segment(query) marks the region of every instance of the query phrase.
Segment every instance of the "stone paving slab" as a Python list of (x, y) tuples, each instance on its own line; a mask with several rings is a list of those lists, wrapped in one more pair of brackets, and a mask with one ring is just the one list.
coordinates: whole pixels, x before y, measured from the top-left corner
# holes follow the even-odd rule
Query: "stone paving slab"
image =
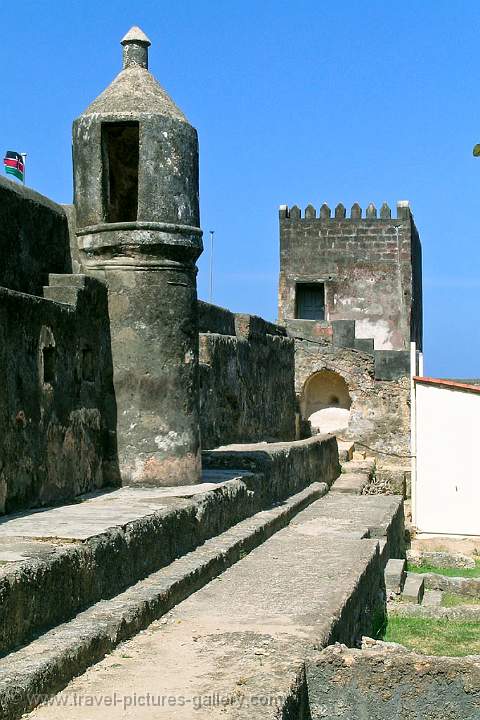
[(340, 475), (332, 486), (332, 492), (339, 493), (344, 493), (361, 495), (363, 488), (369, 483), (369, 475), (366, 473), (354, 472), (345, 472)]
[(202, 483), (196, 485), (176, 487), (141, 488), (125, 487), (110, 491), (93, 493), (80, 497), (77, 503), (57, 507), (28, 511), (0, 518), (0, 562), (7, 562), (17, 558), (12, 556), (10, 548), (2, 546), (3, 539), (20, 538), (45, 539), (85, 540), (100, 534), (113, 526), (123, 525), (170, 506), (178, 499), (191, 498), (215, 488), (234, 478), (244, 475), (243, 471), (209, 469), (204, 472)]
[(364, 473), (371, 474), (375, 466), (375, 460), (370, 458), (359, 460), (353, 460), (346, 462), (342, 464), (342, 473)]
[[(37, 709), (28, 716), (32, 720), (84, 719), (143, 720), (185, 720), (192, 718), (229, 718), (237, 720), (281, 717), (286, 704), (294, 699), (305, 658), (331, 641), (340, 640), (351, 645), (370, 629), (371, 615), (382, 579), (384, 566), (380, 557), (378, 540), (361, 537), (369, 527), (378, 527), (397, 507), (390, 497), (380, 496), (359, 498), (329, 494), (298, 514), (289, 525), (137, 636), (119, 647), (101, 662), (73, 681), (49, 705)], [(389, 532), (392, 516), (385, 526)]]

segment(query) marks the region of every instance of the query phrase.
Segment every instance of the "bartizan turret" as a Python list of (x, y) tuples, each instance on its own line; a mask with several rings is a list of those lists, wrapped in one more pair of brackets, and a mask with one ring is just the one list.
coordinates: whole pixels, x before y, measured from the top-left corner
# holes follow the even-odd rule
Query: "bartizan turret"
[(133, 27), (123, 39), (123, 70), (73, 124), (74, 198), (76, 210), (76, 230), (84, 271), (104, 281), (108, 286), (116, 412), (116, 435), (121, 481), (125, 484), (178, 485), (198, 482), (200, 471), (200, 450), (198, 404), (198, 336), (196, 274), (196, 261), (202, 250), (198, 195), (198, 144), (196, 131), (148, 70), (148, 48), (151, 42), (138, 27)]

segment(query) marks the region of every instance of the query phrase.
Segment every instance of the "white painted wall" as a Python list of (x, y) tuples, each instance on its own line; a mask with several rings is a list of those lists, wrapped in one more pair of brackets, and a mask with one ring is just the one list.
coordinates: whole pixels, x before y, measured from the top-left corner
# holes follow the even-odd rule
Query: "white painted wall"
[(480, 460), (478, 456), (480, 445), (480, 393), (426, 384), (416, 380), (416, 497), (414, 522), (420, 532), (443, 534), (480, 535)]

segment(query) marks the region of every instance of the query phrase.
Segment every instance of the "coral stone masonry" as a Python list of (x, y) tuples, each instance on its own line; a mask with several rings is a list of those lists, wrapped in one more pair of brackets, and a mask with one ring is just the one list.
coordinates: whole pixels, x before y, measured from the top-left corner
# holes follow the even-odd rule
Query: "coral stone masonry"
[(81, 261), (85, 272), (103, 281), (108, 289), (116, 411), (116, 438), (118, 453), (119, 479), (123, 484), (191, 484), (197, 482), (200, 474), (200, 437), (198, 407), (198, 322), (195, 262), (202, 250), (202, 233), (199, 226), (197, 133), (167, 94), (148, 71), (148, 38), (136, 27), (121, 40), (124, 48), (123, 69), (111, 84), (74, 123), (73, 134), (76, 228)]

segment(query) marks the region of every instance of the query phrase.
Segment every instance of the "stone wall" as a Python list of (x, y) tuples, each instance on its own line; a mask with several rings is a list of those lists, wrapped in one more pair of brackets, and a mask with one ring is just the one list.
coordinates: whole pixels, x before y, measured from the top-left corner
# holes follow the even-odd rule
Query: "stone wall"
[[(357, 449), (362, 450), (362, 443), (369, 455), (377, 455), (378, 479), (382, 480), (382, 472), (386, 478), (388, 465), (409, 467), (410, 439), (410, 381), (407, 374), (390, 380), (378, 380), (375, 374), (375, 355), (358, 351), (354, 349), (325, 346), (307, 340), (295, 339), (295, 356), (296, 372), (295, 387), (301, 409), (305, 383), (315, 373), (325, 369), (335, 372), (346, 381), (351, 399), (350, 416), (347, 430), (340, 433), (342, 439), (355, 440), (357, 444)], [(381, 484), (395, 492), (402, 492), (394, 477)]]
[(39, 194), (12, 181), (0, 177), (0, 225), (2, 229), (0, 236), (0, 286), (29, 294), (42, 295), (42, 286), (48, 283), (48, 273), (67, 273), (71, 271), (70, 248), (70, 241), (66, 214), (62, 207)]
[(295, 436), (294, 349), (293, 340), (287, 337), (285, 329), (254, 316), (233, 313), (206, 303), (199, 303), (200, 332), (200, 409), (202, 440), (202, 447), (209, 449), (226, 444), (281, 440), (292, 440)]
[(115, 413), (112, 385), (109, 332), (106, 323), (106, 291), (97, 281), (85, 279), (85, 286), (79, 289), (76, 304), (60, 303), (0, 288), (0, 375), (3, 380), (3, 390), (0, 396), (0, 433), (3, 441), (0, 459), (0, 513), (9, 512), (30, 506), (57, 503), (101, 486), (115, 477), (115, 469), (113, 441), (108, 431), (112, 425)]
[(353, 718), (367, 718), (374, 720), (477, 720), (480, 701), (480, 670), (477, 658), (430, 657), (409, 652), (399, 646), (391, 647), (378, 644), (376, 650), (353, 650), (341, 645), (329, 647), (322, 652), (316, 662), (310, 663), (307, 668), (307, 681), (311, 720), (323, 718), (346, 720)]
[(410, 341), (415, 339), (420, 350), (422, 341), (421, 250), (419, 238), (409, 208), (399, 203), (397, 218), (392, 220), (390, 209), (384, 205), (378, 218), (376, 208), (369, 206), (366, 218), (357, 204), (352, 207), (351, 215), (348, 219), (343, 204), (336, 207), (334, 219), (328, 206), (322, 206), (319, 218), (311, 205), (306, 209), (303, 217), (299, 208), (282, 206), (280, 210), (280, 247), (279, 322), (296, 319), (296, 283), (325, 283), (325, 318), (330, 321), (339, 320), (356, 320), (357, 338), (373, 338), (377, 350), (408, 350)]

